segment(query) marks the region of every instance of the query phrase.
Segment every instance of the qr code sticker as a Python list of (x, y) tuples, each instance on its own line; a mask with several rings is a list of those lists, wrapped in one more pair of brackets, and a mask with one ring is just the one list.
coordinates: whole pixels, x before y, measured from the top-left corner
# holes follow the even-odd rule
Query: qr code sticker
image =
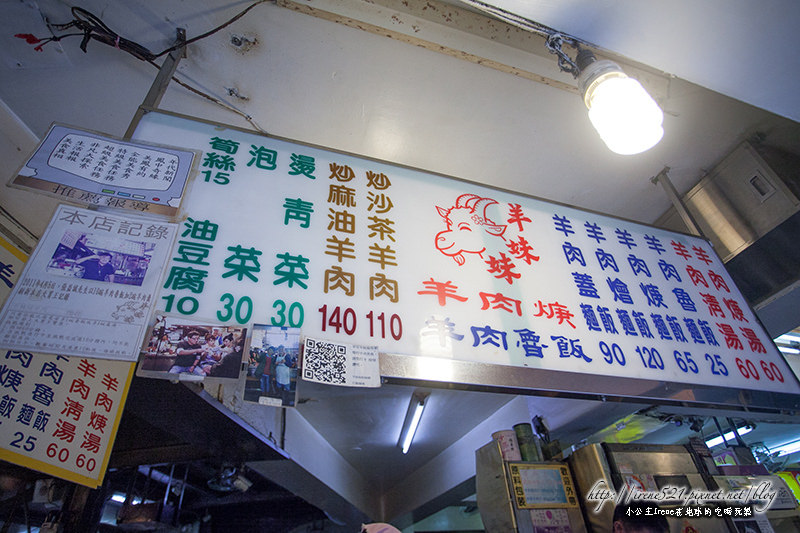
[(306, 338), (305, 343), (303, 361), (303, 379), (324, 383), (343, 385), (347, 383), (346, 376), (346, 345)]

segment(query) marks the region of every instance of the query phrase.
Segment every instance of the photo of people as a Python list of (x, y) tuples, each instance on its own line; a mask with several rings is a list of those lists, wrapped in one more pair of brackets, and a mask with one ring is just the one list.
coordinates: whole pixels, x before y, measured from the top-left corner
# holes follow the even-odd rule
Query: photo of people
[(62, 236), (47, 267), (48, 272), (64, 276), (111, 283), (141, 286), (151, 259), (153, 244), (127, 239), (117, 238), (115, 234), (105, 235), (66, 230)]
[(235, 379), (239, 378), (247, 332), (247, 328), (236, 326), (228, 326), (201, 324), (184, 318), (159, 316), (152, 330), (141, 361), (140, 370), (146, 372), (148, 377), (170, 378), (173, 374), (179, 374), (181, 378), (199, 379), (210, 377)]
[(265, 405), (282, 406), (294, 406), (300, 353), (300, 329), (254, 324), (249, 353), (248, 369), (244, 392), (244, 400)]

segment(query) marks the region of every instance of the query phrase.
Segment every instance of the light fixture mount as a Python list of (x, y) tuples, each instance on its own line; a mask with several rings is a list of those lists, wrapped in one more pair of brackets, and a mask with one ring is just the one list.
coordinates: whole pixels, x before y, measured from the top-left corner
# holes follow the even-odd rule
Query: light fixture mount
[(558, 56), (558, 67), (563, 71), (571, 74), (574, 78), (578, 77), (581, 71), (580, 66), (567, 55), (562, 49), (565, 39), (569, 39), (572, 45), (579, 49), (579, 56), (581, 50), (576, 42), (570, 39), (560, 32), (555, 32), (548, 35), (545, 44), (549, 52)]
[(601, 82), (614, 77), (621, 78), (628, 78), (618, 64), (609, 60), (597, 60), (595, 54), (590, 50), (584, 48), (579, 50), (578, 54), (576, 58), (576, 63), (579, 70), (578, 80), (580, 93), (584, 96), (584, 101), (589, 108), (590, 104), (586, 102), (586, 96), (592, 94), (594, 90)]

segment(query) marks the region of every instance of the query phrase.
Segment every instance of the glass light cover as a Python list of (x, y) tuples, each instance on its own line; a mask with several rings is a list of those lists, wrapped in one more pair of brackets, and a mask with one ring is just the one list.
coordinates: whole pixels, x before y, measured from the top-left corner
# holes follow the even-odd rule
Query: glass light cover
[[(731, 431), (724, 434), (724, 439), (723, 436), (719, 436), (709, 439), (705, 441), (706, 446), (710, 448), (714, 447), (729, 441), (733, 441), (735, 439), (735, 435), (733, 431)], [(748, 433), (754, 429), (752, 426), (744, 426), (736, 428), (737, 433), (742, 436)]]
[(584, 95), (584, 100), (589, 111), (590, 120), (602, 139), (613, 152), (624, 155), (632, 155), (648, 150), (660, 141), (664, 132), (662, 127), (663, 113), (658, 105), (637, 80), (628, 77), (620, 70), (603, 73), (589, 84)]
[(798, 451), (800, 451), (800, 440), (797, 440), (774, 448), (770, 450), (773, 453), (777, 453), (778, 457), (789, 455)]

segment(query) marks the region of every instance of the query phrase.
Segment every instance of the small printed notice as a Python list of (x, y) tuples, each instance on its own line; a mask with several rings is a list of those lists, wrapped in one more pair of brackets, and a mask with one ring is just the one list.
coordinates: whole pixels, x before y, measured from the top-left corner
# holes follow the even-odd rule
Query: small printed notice
[(365, 346), (317, 339), (306, 337), (304, 343), (302, 373), (303, 380), (324, 384), (357, 387), (380, 387), (379, 355), (377, 346)]
[(102, 134), (77, 129), (62, 125), (53, 125), (34, 153), (19, 171), (12, 185), (44, 191), (61, 198), (89, 205), (114, 207), (171, 216), (176, 214), (188, 179), (195, 164), (195, 151), (139, 142), (124, 141)]
[(564, 509), (534, 509), (530, 511), (532, 522), (534, 526), (534, 533), (573, 533), (570, 525), (568, 512)]
[(102, 482), (121, 416), (135, 364), (128, 362), (65, 356), (8, 350), (0, 352), (0, 366), (4, 387), (0, 395), (0, 412), (3, 430), (0, 434), (0, 459), (52, 475), (93, 488), (99, 486)]
[(15, 285), (0, 315), (0, 347), (15, 350), (136, 361), (154, 304), (155, 295), (177, 230), (177, 225), (129, 215), (118, 215), (61, 205), (58, 209)]

